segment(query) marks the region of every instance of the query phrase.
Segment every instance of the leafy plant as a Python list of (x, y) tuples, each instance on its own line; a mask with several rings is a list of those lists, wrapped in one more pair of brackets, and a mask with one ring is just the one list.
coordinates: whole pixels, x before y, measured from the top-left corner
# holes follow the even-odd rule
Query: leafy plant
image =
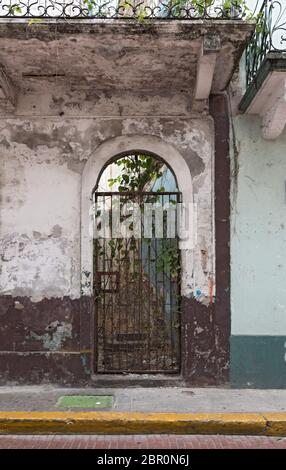
[(172, 239), (161, 239), (159, 247), (159, 252), (156, 261), (156, 268), (157, 272), (162, 272), (168, 275), (172, 278), (174, 278), (178, 276), (180, 268), (180, 261), (179, 252), (176, 240)]
[[(141, 154), (131, 155), (118, 159), (115, 163), (120, 169), (120, 174), (114, 178), (110, 178), (108, 182), (111, 187), (117, 186), (119, 192), (138, 192), (146, 190), (152, 191), (152, 187), (157, 180), (162, 176), (164, 164), (160, 161), (149, 155)], [(157, 272), (162, 272), (171, 277), (177, 277), (180, 266), (179, 254), (176, 240), (163, 238), (158, 241), (158, 252), (156, 252), (156, 257), (155, 268)], [(140, 259), (140, 247), (134, 238), (131, 237), (129, 245), (130, 252), (136, 252)], [(151, 239), (143, 239), (142, 243), (152, 249), (152, 243)], [(152, 195), (148, 195), (147, 201), (150, 203), (156, 202), (156, 194)], [(165, 188), (161, 185), (155, 192), (164, 192)], [(114, 258), (115, 254), (113, 248), (113, 241), (108, 243), (112, 249), (112, 255)], [(163, 217), (164, 225), (164, 229), (166, 229), (165, 225), (167, 221), (165, 212)], [(122, 208), (126, 202), (124, 198), (120, 203)], [(132, 232), (133, 227), (132, 222), (129, 227)], [(175, 205), (177, 201), (171, 200), (170, 202)], [(122, 247), (117, 246), (120, 252)]]
[[(145, 189), (163, 175), (162, 171), (163, 163), (148, 155), (139, 154), (124, 157), (117, 160), (115, 164), (120, 167), (120, 174), (115, 178), (110, 178), (108, 181), (110, 187), (118, 185), (118, 192), (131, 191), (140, 191), (147, 190)], [(163, 186), (157, 191), (164, 191)]]
[[(247, 5), (246, 0), (222, 0), (222, 5), (216, 5), (214, 0), (170, 0), (167, 2), (162, 1), (162, 5), (158, 10), (158, 18), (163, 13), (163, 17), (173, 16), (171, 17), (184, 16), (184, 9), (188, 9), (193, 8), (193, 12), (196, 13), (200, 16), (202, 16), (209, 11), (210, 7), (215, 6), (213, 7), (223, 11), (226, 16), (232, 16), (236, 9), (249, 19), (255, 17)], [(144, 22), (148, 16), (148, 13), (143, 2), (138, 5), (131, 0), (129, 1), (119, 1), (117, 7), (116, 7), (122, 16), (124, 16), (124, 12), (135, 18), (140, 22)], [(104, 14), (104, 13), (99, 0), (83, 0), (83, 3), (86, 5), (89, 12), (94, 13), (93, 11), (96, 7), (100, 15)], [(148, 8), (148, 4), (146, 1), (146, 5)]]

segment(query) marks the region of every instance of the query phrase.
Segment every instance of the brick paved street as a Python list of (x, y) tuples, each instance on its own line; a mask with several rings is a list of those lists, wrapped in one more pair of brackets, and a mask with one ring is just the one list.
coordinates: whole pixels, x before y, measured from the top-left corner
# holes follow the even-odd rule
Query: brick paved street
[(261, 449), (265, 448), (270, 449), (286, 449), (286, 438), (277, 438), (250, 436), (217, 436), (187, 435), (155, 435), (111, 436), (107, 435), (103, 436), (86, 435), (80, 436), (71, 435), (43, 436), (19, 436), (0, 436), (0, 449), (66, 449), (129, 449), (133, 448), (138, 449)]

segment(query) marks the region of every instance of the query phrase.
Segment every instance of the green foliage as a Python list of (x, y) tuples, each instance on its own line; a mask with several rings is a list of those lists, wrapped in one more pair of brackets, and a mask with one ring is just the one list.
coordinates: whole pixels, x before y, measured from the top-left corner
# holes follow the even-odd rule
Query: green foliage
[(167, 3), (169, 12), (174, 16), (183, 16), (184, 12), (184, 8), (189, 9), (192, 4), (194, 11), (194, 15), (198, 15), (200, 17), (209, 12), (211, 6), (217, 7), (218, 12), (222, 10), (226, 17), (231, 17), (234, 12), (235, 14), (235, 9), (242, 13), (242, 16), (246, 19), (250, 19), (255, 17), (254, 13), (251, 11), (247, 5), (246, 0), (222, 0), (222, 5), (215, 5), (215, 0), (171, 0)]
[[(198, 0), (192, 0), (192, 2), (193, 6), (194, 6), (199, 14), (199, 15), (203, 15), (206, 9), (207, 8), (211, 6), (213, 2), (213, 0), (202, 0), (204, 1)], [(187, 3), (187, 1), (181, 0), (183, 4)]]
[[(140, 154), (138, 155), (133, 155), (121, 158), (116, 161), (115, 164), (120, 167), (120, 175), (115, 178), (110, 178), (108, 181), (110, 188), (117, 184), (119, 192), (130, 191), (143, 191), (151, 184), (155, 182), (158, 178), (162, 176), (162, 169), (163, 163), (148, 155)], [(157, 192), (164, 191), (162, 186)]]
[[(152, 185), (163, 175), (162, 171), (163, 163), (149, 155), (140, 154), (119, 158), (115, 163), (120, 169), (120, 174), (116, 177), (108, 180), (110, 187), (117, 185), (119, 193), (124, 191), (134, 192), (147, 190), (152, 191)], [(158, 253), (156, 253), (156, 261), (155, 266), (157, 273), (162, 272), (171, 277), (177, 277), (180, 265), (179, 254), (177, 244), (177, 240), (173, 239), (163, 239), (158, 242)], [(140, 259), (138, 251), (140, 249), (136, 240), (131, 237), (128, 249), (130, 257), (130, 252), (137, 253)], [(115, 247), (121, 251), (123, 246), (115, 245), (112, 239), (109, 243), (111, 250), (111, 256), (115, 257)], [(142, 243), (146, 245), (152, 250), (152, 239), (143, 239)], [(148, 202), (156, 202), (156, 196), (151, 195), (147, 197)], [(156, 192), (164, 192), (165, 188), (161, 185)], [(169, 201), (175, 205), (177, 201)], [(132, 232), (132, 223), (129, 227)], [(125, 201), (120, 204), (123, 206)]]
[(21, 7), (18, 5), (14, 5), (16, 4), (12, 5), (11, 5), (10, 9), (10, 13), (16, 16), (17, 12), (19, 15), (22, 11)]
[(160, 239), (160, 245), (159, 252), (156, 261), (156, 272), (162, 272), (168, 275), (173, 278), (177, 277), (179, 273), (180, 267), (180, 260), (178, 247), (176, 239)]
[[(194, 8), (194, 13), (196, 13), (200, 16), (203, 16), (205, 12), (207, 12), (210, 7), (214, 5), (214, 0), (170, 0), (162, 3), (166, 10), (166, 17), (170, 16), (174, 17), (183, 15), (184, 8), (190, 8), (191, 4)], [(132, 16), (140, 22), (142, 23), (146, 21), (146, 17), (148, 17), (148, 10), (146, 10), (144, 3), (138, 6), (138, 4), (134, 10), (134, 5), (132, 0), (118, 3), (118, 8), (120, 8), (120, 12), (123, 16), (125, 11), (127, 16)], [(222, 0), (222, 8), (226, 14), (232, 15), (232, 7), (241, 11), (246, 19), (250, 19), (255, 17), (255, 14), (251, 11), (247, 5), (246, 0)], [(93, 12), (95, 6), (101, 6), (100, 0), (83, 0), (83, 2), (86, 6), (89, 12)], [(105, 14), (101, 7), (100, 15)]]

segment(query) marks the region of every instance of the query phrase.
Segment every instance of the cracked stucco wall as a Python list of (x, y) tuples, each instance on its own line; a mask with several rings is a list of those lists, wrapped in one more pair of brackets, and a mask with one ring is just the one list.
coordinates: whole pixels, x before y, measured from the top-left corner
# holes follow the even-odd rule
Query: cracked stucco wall
[[(26, 121), (13, 120), (0, 123), (2, 140), (1, 207), (1, 293), (17, 296), (29, 296), (37, 300), (43, 297), (55, 297), (65, 295), (74, 296), (77, 288), (79, 265), (78, 243), (80, 176), (77, 172), (70, 170), (63, 159), (64, 151), (61, 145), (61, 141), (57, 142), (52, 134), (52, 125), (33, 123)], [(68, 136), (63, 140), (68, 142)]]
[(45, 298), (67, 296), (74, 298), (80, 297), (80, 207), (81, 175), (85, 164), (89, 157), (95, 153), (99, 144), (113, 137), (132, 134), (155, 135), (172, 145), (180, 152), (189, 166), (193, 180), (194, 200), (199, 203), (201, 210), (198, 220), (198, 246), (194, 253), (196, 260), (196, 276), (188, 291), (197, 292), (201, 299), (208, 296), (208, 276), (213, 274), (213, 235), (212, 152), (213, 128), (211, 119), (205, 115), (201, 120), (196, 117), (184, 118), (119, 117), (105, 118), (94, 117), (78, 119), (50, 118), (41, 119), (28, 116), (22, 119), (18, 117), (0, 120), (1, 137), (0, 146), (2, 161), (1, 186), (1, 293), (16, 296), (30, 296), (36, 301)]

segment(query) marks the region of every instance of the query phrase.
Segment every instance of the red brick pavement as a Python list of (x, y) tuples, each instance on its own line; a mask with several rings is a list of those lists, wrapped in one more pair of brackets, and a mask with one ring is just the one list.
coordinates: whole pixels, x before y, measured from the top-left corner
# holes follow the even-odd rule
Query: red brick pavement
[(154, 435), (112, 436), (106, 435), (102, 436), (88, 435), (64, 435), (40, 436), (36, 435), (32, 436), (10, 436), (0, 436), (0, 449), (66, 449), (133, 449), (222, 449), (286, 449), (286, 438), (256, 437), (258, 436), (213, 436), (191, 435)]

